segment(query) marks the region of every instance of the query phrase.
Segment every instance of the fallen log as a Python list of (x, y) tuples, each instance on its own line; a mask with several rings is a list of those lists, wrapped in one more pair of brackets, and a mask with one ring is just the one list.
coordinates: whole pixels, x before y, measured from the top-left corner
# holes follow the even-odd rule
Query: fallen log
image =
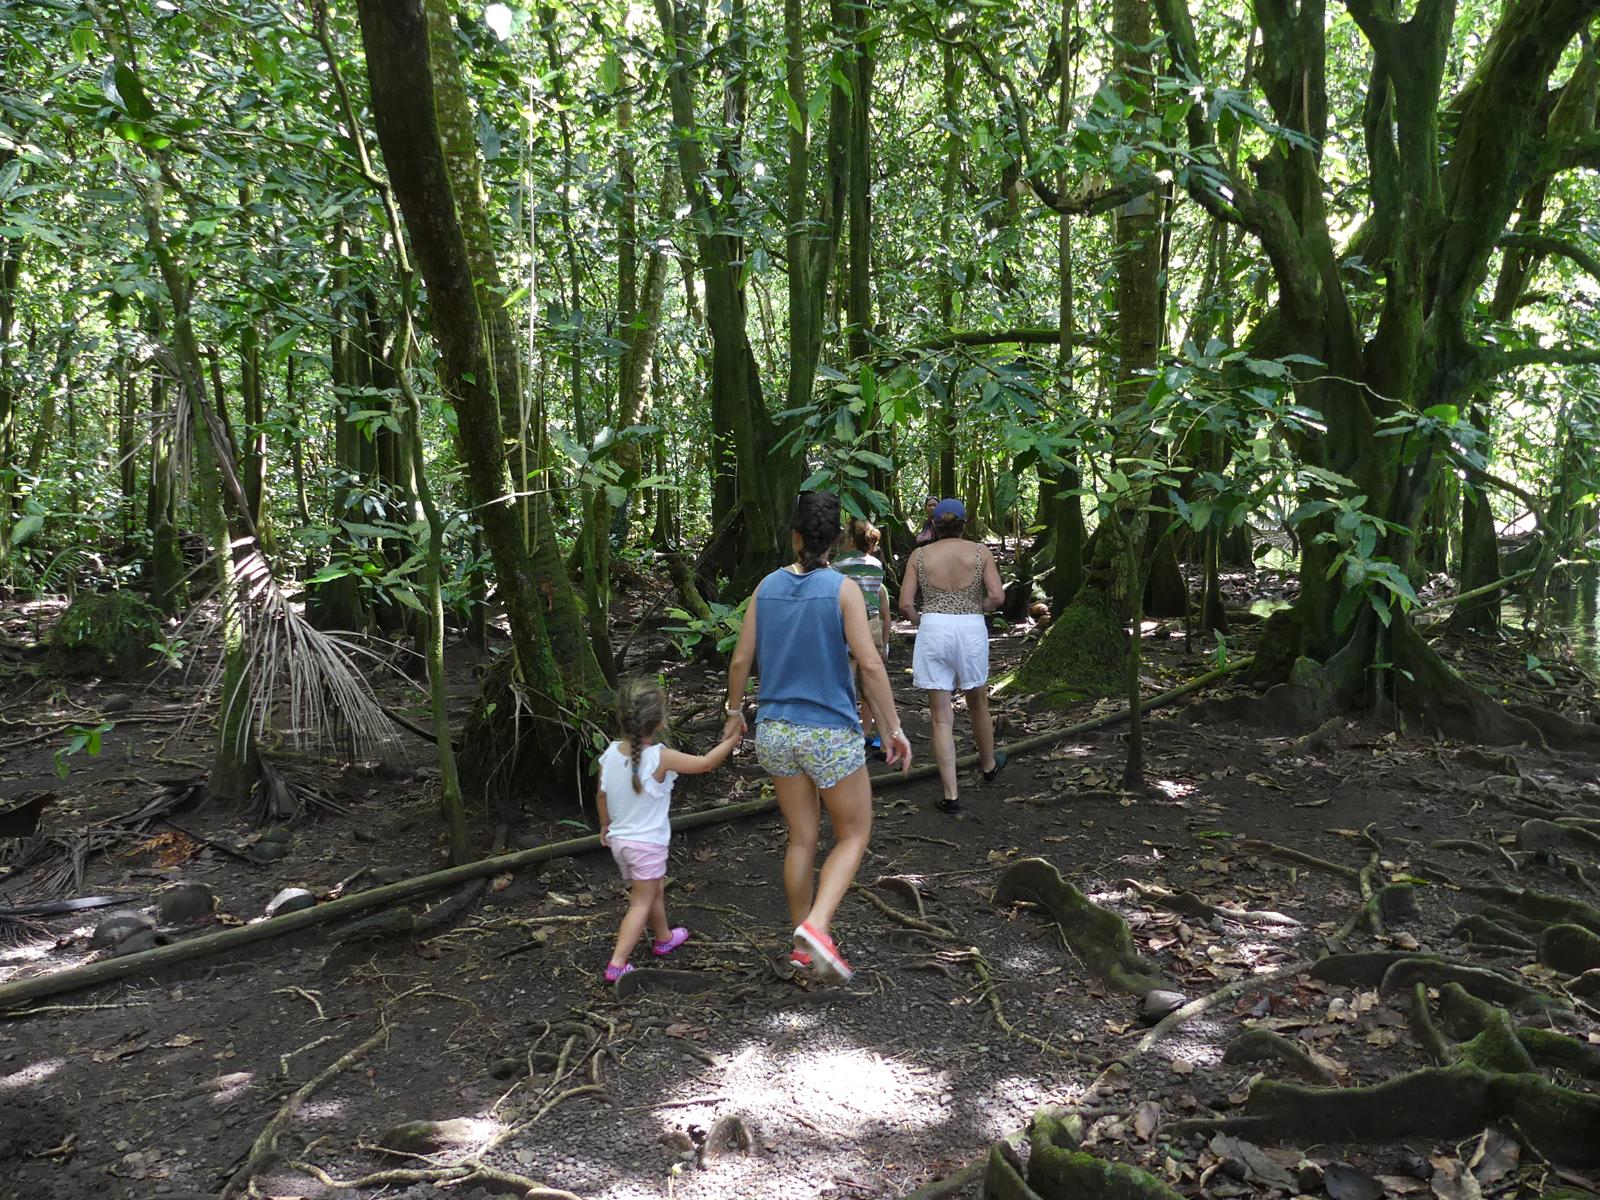
[[(599, 835), (591, 835), (482, 859), (343, 897), (301, 911), (211, 933), (139, 953), (79, 966), (0, 985), (0, 1013), (42, 998), (210, 956), (484, 877), (600, 849)], [(762, 799), (696, 811), (673, 818), (672, 827), (679, 831), (763, 813), (776, 807), (775, 799)]]
[[(139, 953), (27, 978), (0, 986), (0, 1013), (47, 997), (198, 959), (492, 875), (601, 849), (597, 834), (487, 858), (346, 896), (298, 912), (208, 934)], [(685, 813), (671, 820), (675, 832), (775, 811), (775, 796)], [(1116, 724), (1129, 716), (1128, 708), (1116, 712), (1000, 746), (1009, 754), (1039, 748), (1075, 735)], [(1143, 702), (1144, 711), (1169, 704), (1223, 677), (1247, 668), (1254, 660), (1247, 656)], [(873, 788), (881, 791), (933, 776), (937, 768), (929, 766), (906, 772), (884, 771), (872, 776)], [(958, 760), (958, 765), (976, 765), (976, 754)]]

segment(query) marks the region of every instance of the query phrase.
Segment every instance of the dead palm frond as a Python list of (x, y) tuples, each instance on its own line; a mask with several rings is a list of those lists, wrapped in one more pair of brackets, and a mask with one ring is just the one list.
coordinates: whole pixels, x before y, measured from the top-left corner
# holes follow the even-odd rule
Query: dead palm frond
[(182, 628), (195, 631), (194, 641), (204, 644), (219, 639), (227, 618), (237, 618), (247, 663), (240, 685), (232, 695), (223, 695), (225, 660), (219, 656), (204, 681), (203, 693), (214, 698), (225, 715), (238, 703), (249, 706), (238, 727), (241, 737), (276, 729), (296, 743), (330, 746), (356, 759), (394, 746), (394, 726), (375, 696), (360, 663), (383, 664), (383, 657), (363, 644), (356, 635), (316, 629), (274, 575), (270, 563), (253, 537), (237, 538), (231, 548), (235, 556), (233, 596), (211, 595), (185, 619)]
[[(203, 688), (205, 694), (217, 700), (224, 718), (220, 727), (237, 729), (239, 738), (263, 735), (283, 717), (291, 740), (334, 747), (357, 757), (394, 746), (394, 729), (357, 662), (382, 660), (350, 636), (314, 628), (279, 579), (255, 529), (236, 471), (233, 442), (202, 392), (174, 406), (169, 431), (174, 443), (168, 462), (178, 488), (192, 461), (194, 437), (208, 436), (220, 472), (223, 504), (232, 524), (245, 530), (229, 547), (234, 565), (229, 596), (212, 587), (181, 625), (197, 645), (217, 640), (237, 621), (247, 661), (231, 695), (222, 695), (226, 655), (219, 656)], [(157, 343), (148, 350), (183, 394), (194, 388), (171, 349)], [(233, 725), (226, 719), (241, 702), (248, 707), (243, 720)]]

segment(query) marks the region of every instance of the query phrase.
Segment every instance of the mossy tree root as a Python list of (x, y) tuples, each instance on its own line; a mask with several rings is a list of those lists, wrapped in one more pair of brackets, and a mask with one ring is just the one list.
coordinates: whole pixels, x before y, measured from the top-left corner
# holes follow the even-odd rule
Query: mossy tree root
[(1105, 1160), (1080, 1148), (1082, 1121), (1041, 1111), (1035, 1118), (1029, 1129), (1030, 1153), (1025, 1177), (1016, 1151), (1003, 1142), (992, 1148), (985, 1173), (984, 1193), (987, 1200), (1179, 1200), (1178, 1194), (1150, 1173), (1122, 1163)]
[(1580, 975), (1591, 969), (1600, 968), (1600, 936), (1581, 926), (1570, 924), (1555, 924), (1545, 929), (1540, 938), (1538, 949), (1539, 962), (1566, 975)]
[(1534, 1148), (1555, 1163), (1582, 1168), (1600, 1166), (1600, 1098), (1559, 1086), (1536, 1074), (1489, 1071), (1465, 1062), (1447, 1067), (1425, 1068), (1373, 1086), (1323, 1088), (1265, 1080), (1258, 1081), (1249, 1092), (1242, 1116), (1207, 1122), (1185, 1122), (1173, 1130), (1217, 1129), (1243, 1136), (1300, 1143), (1387, 1142), (1414, 1136), (1450, 1140), (1468, 1137), (1494, 1121), (1512, 1120)]
[[(1494, 1055), (1505, 1065), (1498, 1069), (1530, 1070), (1535, 1065), (1600, 1079), (1600, 1048), (1547, 1029), (1524, 1027), (1513, 1029), (1504, 1010), (1476, 998), (1457, 985), (1451, 984), (1440, 990), (1440, 1009), (1444, 1024), (1454, 1038), (1479, 1043), (1479, 1065), (1488, 1068), (1494, 1065), (1481, 1059), (1493, 1042), (1498, 1048)], [(1512, 1038), (1517, 1044), (1516, 1050), (1506, 1044)]]
[(1061, 928), (1070, 947), (1096, 975), (1120, 990), (1141, 996), (1153, 990), (1170, 988), (1154, 965), (1137, 953), (1129, 926), (1120, 916), (1091, 902), (1049, 862), (1038, 858), (1016, 861), (1002, 874), (994, 894), (994, 903), (1002, 908), (1023, 900), (1035, 900), (1044, 906)]
[(1502, 947), (1531, 952), (1536, 949), (1536, 942), (1520, 933), (1496, 922), (1484, 915), (1480, 914), (1462, 919), (1452, 930), (1454, 936), (1463, 938), (1475, 945)]
[(1564, 1006), (1564, 1002), (1540, 992), (1496, 971), (1466, 965), (1428, 956), (1411, 956), (1397, 961), (1385, 971), (1379, 986), (1382, 995), (1410, 992), (1419, 981), (1435, 988), (1454, 982), (1473, 995), (1496, 1004), (1533, 1010)]
[(1309, 1052), (1289, 1039), (1273, 1031), (1259, 1028), (1243, 1031), (1230, 1042), (1223, 1056), (1223, 1062), (1227, 1064), (1251, 1063), (1271, 1059), (1276, 1060), (1307, 1079), (1328, 1085), (1336, 1082), (1333, 1071), (1313, 1058)]

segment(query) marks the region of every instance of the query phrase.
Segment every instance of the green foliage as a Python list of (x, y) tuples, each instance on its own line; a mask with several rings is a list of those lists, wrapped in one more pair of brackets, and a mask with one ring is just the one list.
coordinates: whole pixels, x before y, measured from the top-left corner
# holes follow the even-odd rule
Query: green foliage
[(683, 659), (690, 659), (710, 646), (719, 654), (727, 654), (738, 641), (749, 596), (735, 606), (713, 601), (708, 602), (710, 613), (708, 617), (698, 617), (680, 608), (668, 608), (668, 614), (677, 622), (663, 627)]
[(69, 776), (71, 768), (68, 759), (80, 753), (85, 753), (92, 757), (98, 756), (101, 750), (103, 736), (114, 729), (114, 723), (104, 722), (93, 727), (73, 726), (68, 729), (68, 739), (65, 745), (57, 749), (53, 755), (54, 768), (58, 777), (64, 779)]
[(53, 666), (62, 671), (133, 670), (145, 664), (151, 643), (161, 638), (161, 619), (159, 613), (145, 600), (129, 590), (80, 593), (66, 608), (50, 635), (49, 655)]

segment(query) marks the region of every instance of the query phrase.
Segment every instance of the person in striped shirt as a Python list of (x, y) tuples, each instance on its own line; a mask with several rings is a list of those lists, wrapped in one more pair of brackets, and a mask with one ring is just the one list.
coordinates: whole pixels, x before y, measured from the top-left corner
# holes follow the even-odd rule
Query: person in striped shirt
[[(847, 522), (842, 539), (841, 556), (834, 559), (832, 568), (856, 582), (862, 592), (867, 608), (868, 622), (874, 645), (878, 647), (886, 663), (888, 657), (890, 632), (888, 592), (885, 583), (885, 567), (877, 555), (882, 532), (869, 521), (853, 517)], [(864, 702), (861, 706), (863, 733), (869, 753), (881, 754), (882, 746), (870, 708)], [(858, 670), (857, 693), (862, 694)]]

